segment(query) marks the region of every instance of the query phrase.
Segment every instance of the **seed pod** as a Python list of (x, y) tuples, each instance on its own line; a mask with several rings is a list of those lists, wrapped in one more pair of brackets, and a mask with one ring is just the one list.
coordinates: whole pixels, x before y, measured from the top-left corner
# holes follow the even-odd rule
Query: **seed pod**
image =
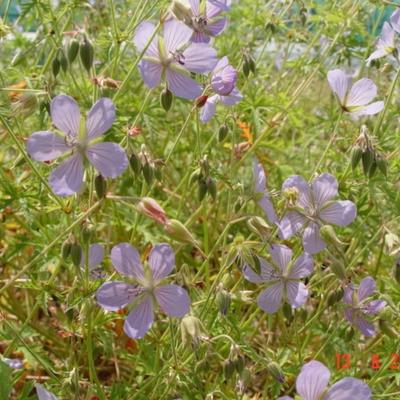
[(233, 375), (235, 371), (235, 366), (232, 360), (228, 359), (223, 362), (223, 372), (225, 380), (228, 381)]
[(167, 88), (165, 88), (161, 93), (160, 98), (160, 102), (163, 109), (167, 112), (168, 112), (171, 107), (173, 99), (173, 95), (171, 91)]
[(198, 197), (199, 201), (202, 201), (207, 193), (208, 187), (207, 182), (205, 179), (201, 178), (198, 182)]
[(189, 344), (194, 344), (195, 346), (199, 344), (201, 337), (203, 329), (201, 321), (197, 318), (191, 315), (187, 315), (182, 319), (181, 324), (181, 335), (182, 341), (185, 346)]
[(190, 243), (196, 246), (199, 246), (197, 242), (189, 230), (180, 221), (173, 219), (168, 219), (164, 225), (165, 231), (169, 236), (179, 242), (186, 243)]
[(284, 376), (281, 367), (275, 362), (269, 362), (267, 366), (267, 370), (275, 380), (282, 384), (285, 382)]
[(57, 55), (53, 60), (52, 65), (52, 70), (54, 77), (58, 77), (57, 76), (60, 70), (60, 62)]
[(151, 185), (154, 179), (154, 169), (152, 165), (149, 165), (151, 164), (147, 162), (143, 165), (142, 172), (146, 182), (149, 186)]
[(71, 253), (71, 249), (72, 245), (70, 240), (68, 239), (64, 241), (62, 245), (61, 254), (64, 261), (66, 261), (70, 255)]
[(369, 170), (374, 160), (374, 156), (373, 152), (369, 149), (367, 149), (362, 155), (362, 160), (363, 170), (365, 175), (368, 176)]
[(82, 257), (82, 247), (77, 243), (73, 243), (71, 246), (71, 259), (74, 265), (78, 267), (80, 265)]
[(75, 60), (78, 54), (79, 48), (79, 42), (75, 38), (70, 41), (68, 49), (68, 59), (70, 63), (73, 63)]
[(351, 165), (353, 170), (357, 167), (361, 159), (363, 153), (361, 148), (358, 146), (356, 146), (352, 148), (351, 153)]
[(64, 51), (61, 51), (60, 58), (60, 65), (64, 73), (67, 71), (68, 67), (68, 61), (65, 55)]
[(368, 172), (368, 177), (371, 178), (375, 175), (377, 168), (377, 163), (375, 158), (372, 162)]
[(225, 139), (229, 131), (228, 128), (229, 127), (225, 124), (224, 124), (219, 128), (218, 137), (218, 141), (221, 142)]
[(378, 168), (385, 177), (387, 177), (387, 160), (383, 157), (380, 155), (378, 155), (375, 160)]
[(256, 65), (254, 59), (250, 56), (248, 56), (248, 62), (250, 71), (254, 74), (255, 74), (256, 70)]
[(226, 316), (230, 306), (231, 302), (231, 298), (230, 293), (223, 289), (217, 292), (216, 299), (216, 303), (219, 311), (222, 315)]
[(104, 198), (105, 195), (107, 190), (107, 184), (105, 179), (101, 174), (97, 176), (96, 176), (94, 184), (95, 184), (95, 190), (98, 198)]
[(161, 166), (157, 165), (156, 165), (154, 169), (154, 174), (155, 178), (159, 181), (162, 181), (162, 170)]
[(243, 72), (246, 78), (247, 77), (248, 77), (250, 73), (250, 66), (247, 58), (245, 55), (243, 63)]
[(134, 153), (132, 153), (129, 160), (130, 166), (135, 175), (139, 175), (142, 169), (142, 166), (140, 160), (136, 154)]
[(216, 185), (215, 180), (210, 177), (207, 180), (207, 190), (209, 194), (210, 194), (214, 201), (215, 200), (216, 200), (217, 193), (217, 189)]
[(91, 68), (93, 64), (94, 56), (94, 50), (92, 45), (88, 38), (85, 36), (79, 47), (80, 58), (83, 65), (87, 72), (90, 72)]
[(282, 309), (283, 311), (283, 313), (286, 319), (290, 322), (293, 320), (293, 314), (291, 305), (285, 302)]

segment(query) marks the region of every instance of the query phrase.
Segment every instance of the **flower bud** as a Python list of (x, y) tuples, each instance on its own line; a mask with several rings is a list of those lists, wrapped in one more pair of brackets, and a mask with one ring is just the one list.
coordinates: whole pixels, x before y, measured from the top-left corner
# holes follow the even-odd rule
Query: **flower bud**
[(202, 201), (207, 193), (208, 187), (207, 182), (204, 178), (200, 178), (198, 181), (198, 198), (200, 202)]
[(148, 162), (147, 162), (143, 165), (142, 170), (142, 172), (146, 182), (149, 186), (151, 185), (154, 179), (154, 169), (152, 165)]
[(387, 160), (380, 154), (378, 154), (375, 160), (378, 168), (385, 177), (387, 177)]
[(254, 216), (247, 220), (247, 224), (250, 229), (254, 233), (255, 233), (261, 237), (262, 239), (266, 239), (268, 236), (271, 230), (271, 228), (267, 222), (262, 218), (257, 216)]
[(225, 139), (229, 131), (228, 126), (225, 124), (224, 124), (220, 126), (218, 134), (218, 141), (221, 142)]
[(73, 263), (76, 267), (79, 267), (81, 262), (82, 256), (82, 248), (77, 242), (71, 244), (71, 259)]
[(374, 160), (374, 155), (372, 150), (371, 149), (367, 149), (363, 152), (362, 156), (362, 160), (363, 170), (365, 175), (368, 176), (369, 172), (369, 171)]
[(107, 183), (105, 178), (100, 174), (101, 175), (97, 175), (94, 182), (96, 194), (99, 199), (104, 198), (105, 195), (107, 190)]
[(82, 226), (81, 236), (84, 243), (89, 243), (90, 240), (93, 233), (93, 226), (90, 225), (86, 223)]
[(53, 59), (52, 66), (52, 70), (54, 77), (58, 77), (57, 76), (60, 70), (60, 62), (57, 54), (55, 58)]
[(171, 219), (166, 221), (165, 226), (165, 230), (168, 235), (173, 239), (179, 242), (184, 243), (190, 243), (196, 245), (194, 246), (198, 246), (198, 244), (191, 233), (190, 232), (180, 221), (173, 219)]
[(141, 171), (142, 167), (140, 160), (136, 154), (134, 153), (133, 152), (129, 159), (130, 166), (135, 175), (139, 175)]
[(374, 158), (369, 169), (368, 173), (368, 177), (371, 178), (375, 175), (377, 168), (377, 163), (375, 158)]
[(163, 109), (167, 112), (168, 112), (171, 107), (173, 99), (173, 95), (171, 91), (167, 88), (165, 88), (161, 93), (160, 98), (160, 102)]
[(353, 170), (357, 167), (361, 159), (362, 155), (362, 150), (360, 146), (357, 145), (353, 147), (351, 151), (351, 165)]
[(243, 68), (242, 66), (243, 73), (247, 79), (248, 75), (249, 77), (250, 72), (250, 68), (249, 63), (246, 57), (245, 56), (243, 63)]
[(248, 58), (248, 62), (250, 71), (254, 74), (255, 74), (256, 70), (256, 65), (254, 59), (249, 54)]
[(181, 332), (182, 342), (185, 346), (192, 343), (196, 347), (199, 343), (202, 335), (203, 327), (201, 321), (196, 317), (190, 315), (186, 315), (181, 322)]
[(334, 291), (330, 293), (327, 299), (327, 303), (330, 307), (332, 306), (341, 300), (343, 297), (344, 292), (342, 288), (339, 289)]
[(70, 255), (71, 253), (72, 244), (70, 239), (69, 238), (63, 242), (61, 251), (61, 255), (64, 261), (66, 261)]
[(351, 341), (354, 336), (355, 332), (353, 328), (350, 326), (346, 329), (345, 334), (345, 339), (347, 342)]
[(397, 260), (394, 267), (393, 274), (394, 277), (398, 284), (399, 283), (400, 285), (400, 259), (397, 259)]
[(282, 384), (286, 381), (285, 380), (283, 372), (280, 366), (275, 362), (271, 362), (266, 366), (267, 370), (275, 380)]
[(230, 306), (231, 302), (231, 298), (230, 293), (223, 289), (221, 289), (217, 292), (216, 299), (216, 303), (219, 311), (222, 315), (226, 316)]
[(181, 3), (180, 1), (174, 0), (172, 4), (171, 9), (172, 12), (178, 20), (185, 22), (188, 26), (192, 24), (192, 20), (193, 14), (190, 8)]
[(336, 260), (333, 260), (330, 266), (331, 271), (341, 280), (345, 280), (346, 278), (346, 273), (345, 269), (343, 265), (340, 261)]
[(320, 229), (320, 234), (323, 239), (329, 244), (335, 245), (338, 246), (345, 244), (339, 240), (334, 229), (331, 225), (323, 225)]
[(379, 319), (379, 327), (382, 332), (386, 335), (391, 338), (397, 339), (399, 336), (399, 335), (394, 329), (392, 325), (387, 321), (383, 319)]
[(207, 95), (202, 95), (197, 98), (196, 97), (195, 103), (197, 108), (201, 108), (206, 104), (208, 97)]
[(92, 45), (88, 38), (85, 36), (82, 42), (81, 41), (79, 51), (80, 57), (82, 64), (87, 71), (90, 72), (93, 63), (94, 57), (94, 50)]
[(138, 211), (153, 219), (161, 224), (165, 225), (167, 221), (167, 217), (165, 212), (161, 206), (153, 199), (148, 197), (143, 197), (140, 201), (137, 206)]
[(291, 322), (293, 319), (293, 313), (291, 305), (285, 302), (282, 309), (284, 315), (288, 322)]
[(75, 38), (70, 41), (68, 49), (68, 59), (70, 63), (73, 63), (75, 60), (78, 54), (79, 48), (79, 42)]
[(235, 366), (233, 361), (229, 359), (223, 361), (223, 374), (226, 381), (228, 381), (233, 375), (235, 371)]
[(60, 56), (59, 61), (60, 59), (60, 65), (64, 73), (67, 71), (68, 67), (68, 61), (63, 50), (61, 50)]
[(206, 184), (207, 186), (207, 190), (209, 194), (210, 194), (214, 201), (215, 200), (216, 200), (217, 193), (217, 189), (215, 181), (213, 178), (209, 177)]

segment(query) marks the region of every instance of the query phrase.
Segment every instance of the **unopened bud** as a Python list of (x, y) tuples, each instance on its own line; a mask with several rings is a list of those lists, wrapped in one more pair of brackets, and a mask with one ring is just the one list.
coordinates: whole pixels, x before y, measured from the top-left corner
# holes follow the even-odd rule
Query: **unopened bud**
[(107, 190), (107, 184), (106, 179), (101, 175), (97, 175), (99, 176), (96, 176), (94, 184), (95, 184), (95, 190), (97, 195), (99, 199), (104, 198), (105, 195)]
[(271, 228), (267, 222), (262, 218), (257, 216), (255, 216), (246, 221), (249, 228), (263, 239), (265, 239), (269, 234), (271, 230)]
[(203, 178), (202, 178), (198, 180), (198, 197), (199, 201), (202, 201), (206, 195), (207, 193), (208, 188), (207, 181)]
[(161, 206), (153, 199), (148, 197), (143, 197), (140, 201), (137, 206), (138, 211), (153, 219), (161, 224), (165, 225), (167, 221), (167, 217), (165, 212)]
[(223, 374), (226, 381), (228, 381), (233, 375), (235, 371), (235, 366), (233, 361), (229, 359), (228, 359), (223, 362)]
[(394, 277), (398, 284), (399, 283), (400, 285), (400, 259), (397, 259), (397, 260), (394, 267), (393, 274)]
[(368, 177), (371, 178), (375, 175), (377, 168), (377, 163), (375, 158), (374, 158), (369, 169), (368, 173)]
[(285, 380), (283, 372), (280, 366), (275, 362), (271, 362), (266, 366), (267, 370), (275, 380), (282, 384), (286, 381)]
[(344, 292), (342, 288), (340, 288), (340, 289), (330, 293), (327, 299), (327, 303), (330, 307), (332, 306), (341, 300), (343, 297)]
[(202, 334), (203, 329), (201, 321), (196, 317), (188, 315), (182, 319), (181, 324), (181, 332), (182, 342), (185, 346), (189, 344), (192, 344), (196, 346), (199, 344)]
[(60, 62), (57, 54), (55, 58), (53, 59), (52, 66), (52, 70), (54, 77), (58, 77), (57, 76), (60, 70)]
[(346, 272), (344, 266), (340, 261), (336, 260), (333, 260), (330, 266), (331, 271), (341, 280), (345, 280), (346, 278)]
[(82, 64), (87, 71), (89, 72), (91, 69), (93, 63), (94, 57), (94, 50), (92, 45), (88, 38), (85, 36), (83, 40), (80, 44), (80, 57)]
[(215, 181), (213, 178), (209, 177), (207, 180), (207, 190), (209, 194), (210, 194), (214, 201), (216, 199), (217, 193), (217, 189)]
[(69, 44), (68, 51), (68, 59), (70, 63), (73, 63), (75, 60), (78, 54), (79, 48), (79, 44), (78, 40), (74, 39), (72, 39)]
[(378, 168), (385, 177), (387, 177), (387, 160), (380, 154), (378, 154), (375, 160)]
[(142, 170), (142, 172), (146, 182), (149, 186), (151, 185), (154, 179), (154, 167), (148, 162), (147, 162), (143, 165)]
[(202, 95), (197, 98), (196, 97), (195, 103), (197, 108), (201, 108), (206, 104), (208, 97), (207, 95)]
[(168, 112), (171, 107), (173, 99), (173, 95), (171, 91), (167, 88), (165, 88), (161, 93), (160, 98), (160, 102), (163, 109), (167, 112)]
[(60, 59), (60, 65), (64, 73), (67, 71), (68, 67), (68, 61), (63, 50), (61, 50)]
[(169, 219), (165, 224), (165, 230), (168, 235), (173, 239), (179, 242), (184, 243), (190, 243), (195, 245), (198, 246), (198, 244), (191, 233), (190, 232), (180, 221), (173, 219)]
[(217, 292), (216, 299), (216, 303), (219, 311), (222, 315), (226, 316), (230, 306), (231, 302), (231, 298), (230, 293), (223, 289)]
[(82, 247), (77, 243), (73, 243), (71, 246), (71, 259), (73, 263), (76, 267), (79, 267), (81, 263), (82, 255)]
[(93, 226), (92, 226), (88, 224), (84, 224), (82, 228), (81, 235), (82, 239), (84, 243), (89, 243), (90, 240), (93, 233)]
[(63, 242), (61, 251), (61, 255), (64, 261), (66, 261), (70, 255), (71, 254), (71, 250), (72, 244), (70, 239), (68, 239)]
[(369, 175), (369, 171), (373, 162), (374, 162), (374, 155), (372, 150), (368, 149), (367, 149), (363, 152), (362, 157), (362, 162), (364, 174), (367, 176)]
[(171, 9), (172, 12), (178, 20), (185, 22), (188, 26), (192, 24), (192, 20), (193, 14), (190, 8), (191, 7), (187, 7), (179, 1), (175, 0), (172, 4)]
[(142, 167), (140, 160), (137, 155), (133, 153), (130, 157), (129, 160), (130, 166), (133, 171), (136, 174), (134, 175), (139, 175), (141, 171)]
[(343, 245), (344, 243), (339, 240), (334, 229), (331, 225), (323, 225), (320, 229), (320, 234), (322, 238), (325, 241), (329, 244), (336, 245)]
[(293, 315), (292, 306), (289, 304), (285, 302), (282, 309), (284, 315), (287, 320), (287, 321), (291, 322), (293, 319)]
[(224, 124), (220, 126), (218, 134), (218, 141), (221, 142), (225, 139), (229, 131), (228, 126), (225, 124)]
[(379, 327), (382, 332), (389, 337), (398, 339), (399, 335), (395, 330), (391, 324), (387, 321), (383, 319), (379, 319)]
[(353, 170), (357, 167), (361, 159), (362, 155), (362, 150), (360, 146), (357, 145), (353, 147), (351, 151), (351, 165)]

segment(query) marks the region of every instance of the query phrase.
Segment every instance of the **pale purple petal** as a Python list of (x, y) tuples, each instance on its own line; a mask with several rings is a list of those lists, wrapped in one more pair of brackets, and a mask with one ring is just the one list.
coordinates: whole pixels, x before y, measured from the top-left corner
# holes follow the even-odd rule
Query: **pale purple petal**
[(320, 235), (320, 229), (318, 225), (314, 223), (310, 223), (304, 230), (303, 235), (303, 245), (306, 252), (310, 254), (315, 254), (321, 251), (326, 248), (326, 243), (322, 239)]
[(104, 133), (111, 128), (116, 116), (115, 107), (111, 99), (107, 98), (101, 98), (94, 104), (90, 110), (87, 115), (86, 122), (86, 134), (88, 139), (91, 140), (96, 138), (100, 136)]
[(69, 150), (70, 150), (70, 147), (66, 145), (65, 138), (58, 136), (51, 132), (47, 131), (41, 131), (33, 133), (28, 139), (27, 144), (27, 150), (29, 154), (34, 160), (39, 161), (49, 161), (53, 160), (57, 158)]
[(181, 318), (189, 312), (191, 303), (190, 299), (186, 290), (179, 286), (174, 284), (171, 284), (158, 287), (154, 290), (155, 296), (160, 307), (163, 312), (170, 316), (175, 317)]
[(353, 85), (350, 91), (346, 100), (346, 107), (364, 106), (371, 102), (375, 98), (377, 94), (377, 88), (374, 82), (367, 78), (362, 78)]
[(229, 95), (225, 96), (220, 96), (220, 99), (223, 104), (227, 106), (231, 106), (236, 104), (242, 100), (244, 98), (243, 97), (240, 91), (236, 88), (234, 88)]
[(166, 78), (168, 85), (168, 89), (177, 96), (187, 99), (194, 99), (198, 97), (202, 94), (203, 89), (201, 85), (191, 78), (183, 74), (173, 71), (170, 67), (166, 71)]
[(374, 60), (384, 57), (388, 54), (387, 50), (383, 48), (378, 48), (380, 49), (375, 50), (367, 59), (366, 61), (368, 65)]
[(35, 384), (35, 387), (37, 395), (39, 400), (58, 400), (58, 398), (53, 394), (45, 389), (42, 385), (38, 384)]
[(231, 0), (208, 0), (206, 4), (206, 14), (207, 18), (211, 19), (219, 14), (224, 11), (229, 11), (230, 9)]
[(335, 383), (328, 391), (324, 397), (324, 400), (370, 400), (372, 395), (371, 390), (368, 385), (360, 380), (351, 377), (347, 377)]
[(283, 284), (280, 282), (272, 285), (262, 291), (257, 298), (257, 303), (259, 307), (263, 310), (268, 313), (274, 313), (281, 307), (282, 303), (282, 299), (284, 288)]
[(135, 339), (139, 339), (145, 336), (145, 335), (152, 325), (154, 318), (153, 305), (151, 296), (149, 294), (143, 298), (142, 302), (135, 307), (128, 315), (125, 321), (124, 326), (124, 333), (131, 338)]
[(384, 22), (381, 33), (378, 43), (379, 46), (385, 46), (394, 48), (394, 46), (395, 32), (391, 26), (388, 22)]
[(260, 265), (260, 274), (257, 274), (249, 265), (245, 264), (242, 271), (245, 278), (249, 281), (253, 283), (260, 283), (268, 281), (277, 279), (281, 275), (278, 275), (274, 267), (262, 258), (258, 257)]
[(330, 86), (332, 90), (337, 96), (341, 104), (344, 105), (344, 104), (349, 87), (351, 83), (351, 78), (344, 72), (338, 69), (334, 69), (336, 70), (329, 71), (327, 75), (328, 81)]
[(222, 17), (212, 22), (207, 25), (207, 32), (210, 33), (211, 36), (217, 36), (223, 32), (227, 25), (227, 19), (226, 17)]
[(124, 308), (134, 300), (138, 294), (138, 289), (133, 286), (128, 284), (124, 282), (116, 281), (104, 282), (97, 290), (96, 293), (96, 299), (98, 304), (104, 309), (108, 311), (117, 311)]
[(293, 266), (288, 275), (288, 278), (293, 279), (297, 279), (304, 278), (310, 275), (313, 271), (314, 263), (313, 259), (311, 255), (307, 253), (302, 253), (296, 260)]
[(286, 270), (286, 268), (291, 260), (293, 255), (293, 251), (288, 247), (284, 245), (278, 244), (274, 244), (269, 247), (269, 252), (273, 261), (277, 267), (279, 267), (283, 274)]
[(397, 8), (395, 12), (391, 15), (390, 19), (390, 23), (394, 30), (398, 33), (400, 33), (400, 8)]
[(296, 308), (303, 306), (307, 300), (309, 294), (308, 290), (305, 285), (301, 282), (293, 281), (287, 281), (286, 286), (286, 291), (288, 303), (293, 307)]
[(327, 387), (330, 377), (330, 372), (325, 365), (317, 361), (314, 360), (309, 362), (303, 366), (301, 371), (297, 378), (296, 383), (296, 387), (297, 393), (301, 396), (303, 400), (319, 400), (321, 395)]
[(314, 204), (319, 208), (323, 206), (326, 202), (337, 196), (338, 192), (338, 184), (336, 178), (328, 173), (325, 173), (320, 175), (313, 180), (311, 184), (312, 196), (313, 196)]
[(273, 205), (271, 201), (268, 193), (265, 193), (263, 197), (258, 201), (258, 205), (262, 208), (266, 215), (269, 222), (274, 224), (278, 222), (278, 217), (276, 213)]
[(113, 264), (115, 268), (120, 274), (133, 277), (137, 279), (143, 279), (144, 275), (144, 271), (143, 268), (138, 251), (128, 243), (120, 243), (112, 248), (111, 253), (111, 259)]
[(189, 0), (189, 3), (192, 11), (195, 16), (198, 16), (199, 14), (200, 0)]
[(234, 88), (237, 80), (237, 73), (236, 69), (229, 65), (228, 58), (224, 57), (219, 60), (213, 71), (211, 82), (211, 84), (215, 92), (221, 95), (225, 96), (230, 94)]
[(355, 110), (354, 112), (350, 112), (353, 117), (356, 117), (364, 115), (373, 115), (379, 113), (384, 107), (384, 102), (382, 101), (378, 101), (370, 104), (366, 106), (360, 107), (362, 108)]
[(158, 86), (160, 84), (163, 67), (159, 64), (148, 61), (142, 60), (139, 64), (139, 70), (141, 74), (143, 80), (146, 85), (150, 88), (154, 88)]
[(353, 294), (354, 296), (354, 288), (350, 285), (345, 287), (344, 290), (343, 299), (344, 303), (349, 305), (353, 305), (354, 301)]
[(196, 73), (202, 73), (209, 72), (213, 70), (217, 62), (217, 53), (215, 49), (206, 44), (202, 43), (192, 43), (183, 53), (182, 61), (185, 68), (190, 71)]
[(202, 123), (207, 123), (214, 115), (216, 111), (216, 105), (221, 97), (219, 95), (215, 95), (208, 98), (205, 104), (201, 109), (200, 115), (200, 119)]
[(364, 336), (369, 337), (373, 336), (377, 333), (376, 332), (374, 325), (363, 318), (357, 315), (354, 319), (354, 323), (355, 325), (360, 331)]
[(124, 150), (116, 143), (108, 142), (103, 142), (91, 145), (86, 151), (86, 155), (89, 160), (99, 173), (105, 177), (114, 178), (122, 174), (128, 165), (128, 160)]
[(98, 244), (92, 244), (89, 249), (89, 260), (88, 265), (90, 269), (91, 269), (98, 265), (103, 261), (104, 257), (104, 247)]
[(283, 218), (279, 224), (280, 235), (282, 239), (288, 239), (294, 235), (300, 230), (301, 230), (308, 220), (303, 215), (296, 211), (291, 211), (286, 213)]
[(64, 133), (73, 137), (77, 137), (79, 135), (80, 123), (80, 114), (79, 107), (75, 100), (71, 97), (66, 95), (59, 95), (52, 99), (50, 106), (50, 111), (53, 123), (58, 129)]
[(276, 400), (293, 400), (293, 398), (288, 396), (282, 396), (284, 397), (280, 397)]
[(193, 34), (191, 41), (194, 43), (204, 43), (208, 44), (210, 42), (211, 38), (204, 33), (195, 31)]
[[(155, 25), (147, 21), (145, 21), (140, 24), (136, 30), (134, 38), (134, 43), (138, 51), (141, 52), (143, 51), (154, 32), (156, 28)], [(152, 57), (159, 58), (159, 53), (158, 49), (157, 40), (155, 36), (147, 49), (145, 54)]]
[(345, 317), (350, 323), (354, 324), (354, 320), (355, 314), (353, 309), (349, 308), (350, 309), (345, 309), (344, 312)]
[(0, 360), (4, 363), (13, 369), (23, 369), (24, 367), (24, 361), (23, 359), (13, 358), (8, 358), (4, 357)]
[(81, 187), (84, 173), (84, 169), (82, 157), (80, 153), (76, 153), (76, 154), (70, 157), (58, 166), (51, 174), (49, 178), (49, 182), (52, 189), (54, 193), (60, 196), (67, 196), (72, 195), (78, 192)]
[(360, 283), (358, 290), (358, 301), (361, 302), (374, 293), (376, 289), (376, 285), (375, 280), (371, 277), (365, 277)]
[(149, 258), (149, 264), (152, 271), (154, 281), (157, 282), (163, 279), (169, 275), (172, 271), (175, 265), (175, 255), (173, 249), (167, 244), (163, 243), (154, 246), (150, 253)]
[(340, 226), (346, 226), (353, 222), (356, 217), (357, 213), (356, 205), (350, 201), (347, 200), (343, 201), (337, 201), (331, 204), (324, 208), (319, 212), (319, 216), (324, 222)]
[(164, 36), (165, 46), (168, 53), (174, 53), (178, 49), (184, 45), (189, 42), (193, 33), (193, 30), (183, 23), (179, 21), (174, 19), (170, 19), (164, 23)]
[(367, 304), (363, 307), (363, 311), (369, 315), (375, 315), (379, 313), (386, 305), (387, 304), (386, 301), (380, 300), (374, 300)]

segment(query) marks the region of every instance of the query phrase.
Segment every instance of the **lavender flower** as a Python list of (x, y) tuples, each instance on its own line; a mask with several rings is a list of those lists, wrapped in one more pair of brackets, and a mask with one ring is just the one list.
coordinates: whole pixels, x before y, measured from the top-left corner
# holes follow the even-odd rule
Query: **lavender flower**
[(268, 287), (259, 294), (257, 301), (259, 307), (268, 313), (275, 313), (282, 305), (283, 298), (295, 308), (301, 307), (306, 302), (308, 295), (308, 291), (304, 284), (298, 280), (309, 276), (313, 270), (313, 259), (309, 254), (303, 253), (292, 263), (293, 251), (284, 245), (274, 244), (268, 249), (274, 265), (272, 265), (263, 259), (259, 257), (261, 271), (258, 275), (250, 266), (246, 265), (243, 269), (244, 277), (252, 283), (268, 283)]
[(38, 384), (35, 384), (35, 386), (38, 397), (39, 400), (58, 400), (58, 398), (53, 394), (45, 389), (42, 385)]
[[(104, 273), (101, 269), (100, 265), (104, 258), (104, 247), (98, 244), (94, 244), (89, 247), (88, 261), (89, 273), (91, 279), (98, 279), (106, 277)], [(81, 267), (84, 271), (86, 261), (84, 252), (81, 259)]]
[(162, 280), (170, 274), (175, 264), (175, 258), (172, 248), (167, 244), (161, 244), (154, 246), (149, 256), (149, 268), (144, 268), (141, 262), (137, 250), (127, 243), (122, 243), (113, 247), (111, 254), (112, 263), (118, 272), (136, 281), (136, 285), (129, 284), (121, 281), (105, 282), (97, 291), (96, 296), (98, 304), (108, 311), (115, 311), (123, 308), (132, 303), (133, 307), (126, 319), (124, 326), (125, 333), (130, 337), (135, 339), (142, 338), (150, 328), (154, 319), (154, 306), (157, 302), (162, 311), (170, 316), (181, 318), (188, 313), (190, 306), (190, 299), (186, 291), (178, 285), (173, 284), (161, 285)]
[(254, 191), (257, 197), (257, 203), (264, 211), (266, 215), (269, 222), (273, 224), (278, 223), (278, 218), (273, 205), (270, 199), (270, 195), (266, 188), (267, 180), (264, 169), (261, 163), (255, 158), (253, 161), (253, 171), (254, 187)]
[(209, 96), (207, 100), (201, 111), (200, 118), (201, 122), (206, 123), (213, 117), (216, 111), (216, 105), (220, 102), (226, 106), (230, 106), (234, 105), (242, 100), (243, 96), (237, 88), (234, 88), (232, 92), (227, 96), (222, 96), (217, 94), (210, 97)]
[(377, 42), (376, 47), (377, 49), (369, 56), (367, 60), (367, 65), (373, 60), (381, 58), (393, 53), (396, 49), (395, 42), (395, 32), (389, 23), (385, 22), (383, 26), (381, 34)]
[(49, 182), (55, 194), (62, 196), (68, 196), (78, 192), (82, 185), (84, 173), (84, 160), (87, 159), (102, 176), (114, 178), (122, 174), (128, 164), (128, 160), (124, 151), (118, 144), (109, 142), (93, 143), (97, 139), (111, 127), (115, 118), (115, 108), (111, 100), (107, 98), (102, 98), (95, 103), (87, 115), (84, 132), (80, 130), (81, 118), (79, 108), (74, 99), (66, 95), (58, 95), (51, 102), (50, 111), (53, 123), (64, 135), (60, 136), (48, 131), (34, 132), (27, 141), (27, 150), (33, 159), (40, 161), (50, 161), (68, 152), (72, 155), (54, 170), (50, 176)]
[(204, 5), (200, 5), (200, 0), (189, 0), (191, 8), (192, 14), (188, 25), (193, 29), (194, 33), (192, 37), (192, 42), (209, 43), (211, 38), (219, 35), (225, 29), (227, 22), (227, 18), (219, 16), (221, 13), (229, 10), (231, 0), (210, 0), (205, 2)]
[(0, 359), (2, 360), (1, 361), (13, 369), (21, 369), (24, 367), (24, 363), (22, 359), (14, 358), (13, 359), (4, 357)]
[(395, 12), (394, 11), (390, 18), (390, 23), (394, 30), (398, 33), (400, 33), (400, 8), (397, 8)]
[(383, 109), (384, 105), (383, 101), (371, 102), (377, 96), (377, 88), (372, 80), (365, 78), (359, 80), (351, 86), (351, 78), (344, 72), (338, 69), (336, 69), (328, 72), (328, 81), (332, 90), (336, 95), (343, 111), (350, 114), (354, 117), (357, 117), (363, 115), (372, 115), (378, 113)]
[[(300, 373), (297, 378), (296, 383), (296, 390), (301, 399), (306, 400), (370, 400), (372, 395), (371, 391), (368, 385), (358, 379), (348, 377), (340, 380), (327, 390), (328, 384), (330, 377), (330, 372), (326, 366), (318, 361), (312, 360), (303, 366)], [(293, 400), (290, 396), (279, 397), (279, 400)]]
[(386, 306), (386, 302), (382, 300), (373, 300), (369, 302), (365, 301), (376, 291), (376, 283), (372, 277), (366, 277), (361, 282), (357, 291), (355, 289), (351, 284), (345, 288), (343, 300), (346, 306), (345, 312), (345, 316), (348, 321), (359, 329), (364, 336), (374, 336), (376, 333), (374, 325), (366, 320), (364, 316), (372, 316), (377, 314)]
[[(161, 81), (161, 77), (165, 75), (168, 89), (177, 96), (189, 99), (194, 99), (201, 95), (202, 91), (202, 86), (190, 77), (190, 72), (199, 73), (203, 73), (211, 71), (217, 63), (217, 55), (215, 49), (203, 43), (189, 43), (194, 31), (181, 22), (176, 20), (170, 20), (164, 23), (163, 30), (163, 37), (155, 37), (146, 51), (142, 60), (139, 65), (141, 75), (145, 83), (148, 87), (153, 88), (159, 85)], [(139, 25), (135, 33), (134, 42), (137, 50), (142, 52), (154, 32), (155, 27), (152, 23), (145, 21)]]
[(338, 184), (336, 178), (329, 174), (325, 173), (320, 175), (309, 184), (300, 176), (296, 175), (292, 176), (285, 180), (282, 187), (282, 191), (294, 189), (297, 198), (293, 208), (284, 215), (279, 225), (280, 231), (280, 236), (284, 239), (288, 239), (301, 230), (303, 231), (303, 245), (306, 252), (312, 254), (322, 251), (327, 245), (320, 235), (320, 226), (327, 224), (332, 224), (340, 226), (347, 226), (356, 218), (356, 207), (354, 203), (348, 200), (342, 201), (332, 201), (332, 199), (338, 195)]
[(234, 89), (236, 84), (237, 78), (237, 71), (233, 66), (229, 64), (228, 58), (226, 56), (219, 60), (214, 69), (212, 73), (211, 84), (212, 87), (216, 93), (222, 96), (228, 96)]

